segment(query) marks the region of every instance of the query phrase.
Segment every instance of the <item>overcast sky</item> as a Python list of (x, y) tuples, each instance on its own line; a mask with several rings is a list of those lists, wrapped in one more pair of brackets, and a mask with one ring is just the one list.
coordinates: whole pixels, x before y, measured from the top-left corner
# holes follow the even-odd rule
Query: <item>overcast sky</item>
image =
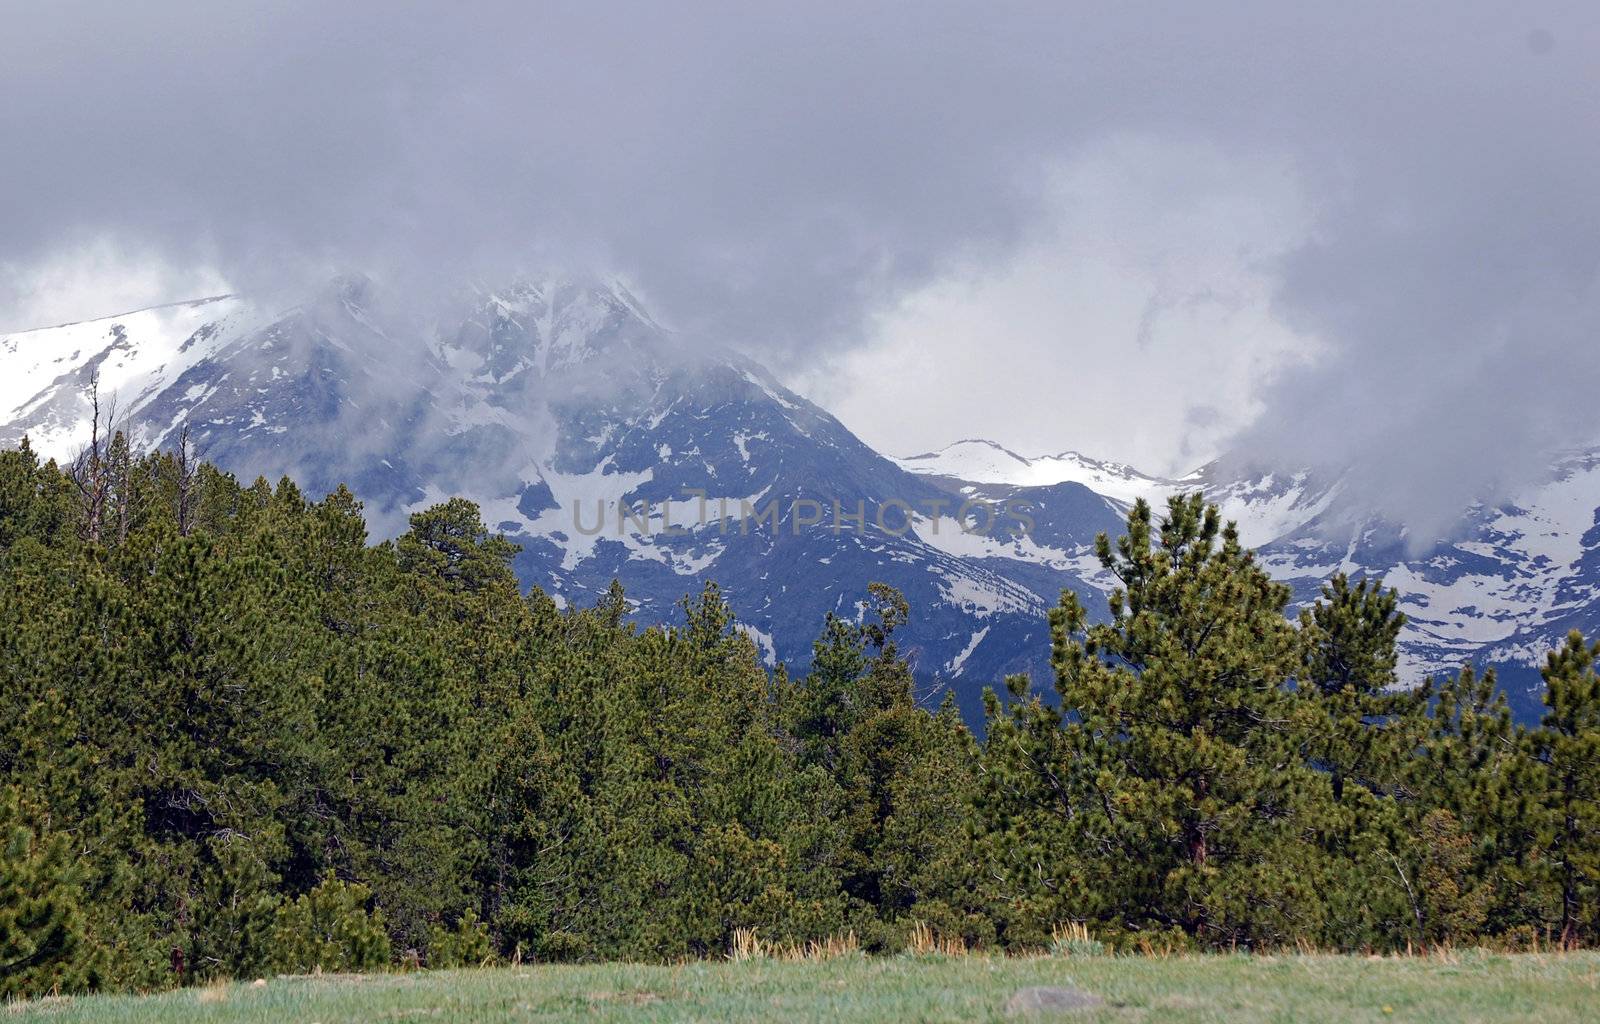
[(81, 318), (227, 288), (290, 295), (338, 271), (363, 270), (408, 296), (537, 268), (599, 269), (624, 275), (685, 336), (741, 345), (834, 411), (871, 443), (904, 454), (976, 434), (1031, 454), (1073, 448), (1173, 472), (1228, 449), (1288, 463), (1357, 464), (1370, 493), (1415, 514), (1509, 491), (1541, 468), (1550, 450), (1600, 437), (1600, 370), (1600, 3), (901, 4), (296, 2), (245, 3), (6, 3), (0, 67), (0, 330)]

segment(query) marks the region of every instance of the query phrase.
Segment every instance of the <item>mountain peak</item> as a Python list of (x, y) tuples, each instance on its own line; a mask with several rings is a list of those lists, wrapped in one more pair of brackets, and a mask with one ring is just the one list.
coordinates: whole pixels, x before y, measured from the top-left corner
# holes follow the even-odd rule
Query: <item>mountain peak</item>
[(938, 451), (896, 460), (901, 467), (913, 473), (946, 477), (979, 483), (1023, 487), (1046, 487), (1069, 482), (1082, 484), (1118, 503), (1129, 504), (1138, 497), (1152, 499), (1170, 491), (1173, 485), (1171, 481), (1147, 475), (1123, 464), (1098, 460), (1073, 451), (1029, 458), (987, 439), (971, 438), (955, 442)]
[[(41, 455), (69, 458), (87, 438), (92, 382), (140, 447), (155, 446), (186, 422), (205, 457), (246, 476), (292, 474), (311, 492), (347, 482), (365, 499), (375, 535), (403, 531), (407, 514), (453, 493), (478, 501), (487, 523), (523, 544), (518, 573), (564, 600), (583, 601), (621, 577), (645, 616), (662, 616), (703, 577), (715, 578), (774, 657), (803, 663), (819, 615), (847, 608), (870, 580), (890, 581), (924, 612), (906, 649), (918, 651), (920, 672), (985, 682), (1040, 667), (1045, 609), (1068, 587), (1098, 608), (1093, 592), (1115, 584), (1098, 570), (1091, 543), (1141, 497), (1159, 506), (1172, 494), (1203, 489), (1270, 571), (1308, 602), (1334, 570), (1380, 578), (1399, 589), (1410, 624), (1400, 646), (1409, 678), (1472, 658), (1529, 663), (1571, 624), (1592, 628), (1600, 589), (1600, 457), (1576, 452), (1544, 483), (1502, 507), (1471, 509), (1463, 538), (1415, 552), (1406, 546), (1404, 526), (1367, 517), (1336, 474), (1259, 468), (1248, 459), (1217, 460), (1177, 480), (1069, 450), (1028, 457), (992, 440), (971, 437), (914, 457), (886, 460), (750, 359), (686, 340), (662, 327), (618, 280), (522, 280), (465, 295), (444, 330), (390, 308), (391, 295), (369, 279), (348, 275), (285, 312), (226, 295), (0, 337), (0, 447), (28, 436)], [(1002, 506), (1015, 499), (1031, 509), (1027, 533), (973, 531), (953, 521), (952, 505)], [(963, 707), (976, 709), (976, 685), (962, 691)]]

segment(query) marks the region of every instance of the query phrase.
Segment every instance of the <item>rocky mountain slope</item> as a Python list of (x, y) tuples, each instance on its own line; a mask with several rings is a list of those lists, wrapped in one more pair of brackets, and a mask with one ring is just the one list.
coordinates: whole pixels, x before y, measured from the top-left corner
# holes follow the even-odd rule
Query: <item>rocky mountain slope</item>
[[(313, 493), (347, 482), (364, 500), (376, 536), (403, 531), (407, 514), (456, 493), (477, 500), (488, 523), (522, 544), (518, 574), (564, 601), (590, 602), (619, 577), (644, 621), (670, 617), (675, 602), (715, 578), (770, 661), (804, 665), (825, 611), (853, 615), (869, 581), (899, 586), (917, 610), (905, 641), (931, 694), (952, 683), (967, 713), (976, 714), (981, 684), (1038, 665), (1049, 649), (1043, 616), (1065, 586), (1093, 591), (1075, 571), (1098, 530), (1116, 528), (1115, 510), (1075, 481), (1034, 489), (1037, 509), (971, 504), (967, 533), (953, 519), (961, 504), (940, 481), (907, 471), (868, 448), (836, 420), (737, 354), (694, 346), (658, 325), (617, 285), (527, 284), (472, 298), (460, 319), (441, 331), (403, 331), (386, 319), (363, 282), (351, 281), (300, 307), (269, 312), (237, 298), (219, 298), (0, 338), (7, 387), (0, 394), (0, 445), (26, 437), (42, 453), (66, 458), (88, 438), (91, 386), (142, 446), (169, 444), (184, 423), (204, 456), (246, 477), (292, 475)], [(1051, 537), (1046, 549), (1017, 532), (1030, 512)]]
[(347, 483), (364, 498), (375, 535), (403, 531), (407, 514), (456, 493), (478, 500), (487, 522), (522, 544), (521, 579), (566, 601), (591, 602), (615, 576), (624, 582), (642, 620), (661, 619), (704, 579), (716, 579), (769, 660), (804, 666), (824, 611), (853, 615), (868, 582), (881, 579), (902, 589), (916, 608), (906, 642), (931, 698), (947, 684), (972, 716), (982, 687), (1013, 671), (1039, 671), (1049, 656), (1044, 614), (1066, 587), (1100, 607), (1096, 592), (1107, 586), (1089, 547), (1136, 500), (1204, 488), (1304, 600), (1332, 570), (1379, 575), (1401, 590), (1411, 624), (1402, 644), (1410, 678), (1473, 658), (1523, 666), (1513, 684), (1527, 705), (1530, 663), (1569, 626), (1600, 629), (1600, 452), (1575, 453), (1554, 466), (1547, 483), (1503, 507), (1472, 509), (1460, 539), (1411, 551), (1403, 531), (1341, 503), (1339, 480), (1212, 466), (1174, 480), (1070, 452), (1028, 459), (987, 441), (966, 440), (935, 453), (895, 460), (874, 452), (834, 418), (737, 353), (706, 348), (660, 327), (619, 284), (526, 283), (465, 298), (458, 314), (427, 330), (388, 314), (365, 281), (344, 280), (297, 308), (270, 309), (228, 296), (0, 337), (0, 445), (28, 439), (42, 453), (67, 458), (87, 438), (91, 389), (143, 446), (165, 445), (184, 424), (205, 456), (246, 477), (291, 474), (312, 492)]
[(1415, 544), (1403, 524), (1391, 523), (1343, 499), (1339, 479), (1322, 479), (1311, 473), (1278, 474), (1240, 470), (1218, 462), (1178, 480), (1146, 476), (1129, 467), (1099, 462), (1071, 452), (1029, 460), (987, 441), (968, 440), (936, 453), (899, 461), (913, 472), (964, 477), (967, 486), (1037, 486), (1058, 480), (1084, 481), (1120, 511), (1139, 496), (1158, 503), (1171, 494), (1200, 488), (1239, 524), (1245, 542), (1259, 548), (1263, 564), (1277, 577), (1293, 584), (1298, 601), (1313, 601), (1323, 580), (1336, 571), (1379, 578), (1399, 591), (1408, 625), (1401, 637), (1401, 678), (1415, 681), (1469, 661), (1497, 665), (1520, 715), (1538, 714), (1538, 666), (1545, 652), (1574, 627), (1593, 634), (1600, 620), (1600, 449), (1571, 452), (1556, 460), (1543, 481), (1502, 504), (1468, 509), (1452, 539)]

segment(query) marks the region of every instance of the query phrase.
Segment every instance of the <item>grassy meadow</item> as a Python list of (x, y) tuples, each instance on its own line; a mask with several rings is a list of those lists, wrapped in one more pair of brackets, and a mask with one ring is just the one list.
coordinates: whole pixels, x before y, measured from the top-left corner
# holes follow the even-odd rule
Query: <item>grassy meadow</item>
[[(630, 965), (528, 966), (459, 971), (286, 977), (181, 990), (150, 996), (81, 996), (14, 1004), (0, 1015), (9, 1020), (121, 1024), (174, 1024), (191, 1021), (342, 1024), (391, 1021), (556, 1022), (816, 1021), (831, 1024), (1032, 1020), (1191, 1022), (1319, 1022), (1404, 1021), (1450, 1022), (1533, 1021), (1549, 1024), (1600, 1020), (1600, 953), (1500, 955), (1469, 952), (1445, 956), (1382, 959), (1341, 956), (1242, 956), (1031, 958), (952, 957), (844, 958), (799, 963), (764, 960), (655, 966)], [(1022, 987), (1072, 986), (1103, 998), (1105, 1005), (1093, 1010), (1008, 1014), (1005, 1004)]]

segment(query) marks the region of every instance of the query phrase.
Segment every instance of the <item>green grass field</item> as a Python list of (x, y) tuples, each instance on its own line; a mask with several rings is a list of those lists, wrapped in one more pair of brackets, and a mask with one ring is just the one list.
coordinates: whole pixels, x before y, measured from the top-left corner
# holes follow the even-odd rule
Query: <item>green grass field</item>
[(1034, 1020), (1220, 1022), (1490, 1021), (1589, 1022), (1600, 1020), (1600, 953), (1504, 956), (1470, 953), (1447, 958), (1375, 959), (1321, 956), (1050, 959), (948, 958), (849, 958), (816, 963), (695, 963), (678, 966), (613, 965), (512, 967), (476, 971), (284, 978), (179, 991), (147, 997), (99, 996), (53, 999), (10, 1006), (6, 1019), (140, 1024), (196, 1021), (342, 1024), (346, 1022), (677, 1021), (815, 1021), (829, 1024), (1020, 1020), (1006, 1015), (1006, 1001), (1022, 986), (1074, 986), (1104, 998), (1101, 1009), (1031, 1015)]

